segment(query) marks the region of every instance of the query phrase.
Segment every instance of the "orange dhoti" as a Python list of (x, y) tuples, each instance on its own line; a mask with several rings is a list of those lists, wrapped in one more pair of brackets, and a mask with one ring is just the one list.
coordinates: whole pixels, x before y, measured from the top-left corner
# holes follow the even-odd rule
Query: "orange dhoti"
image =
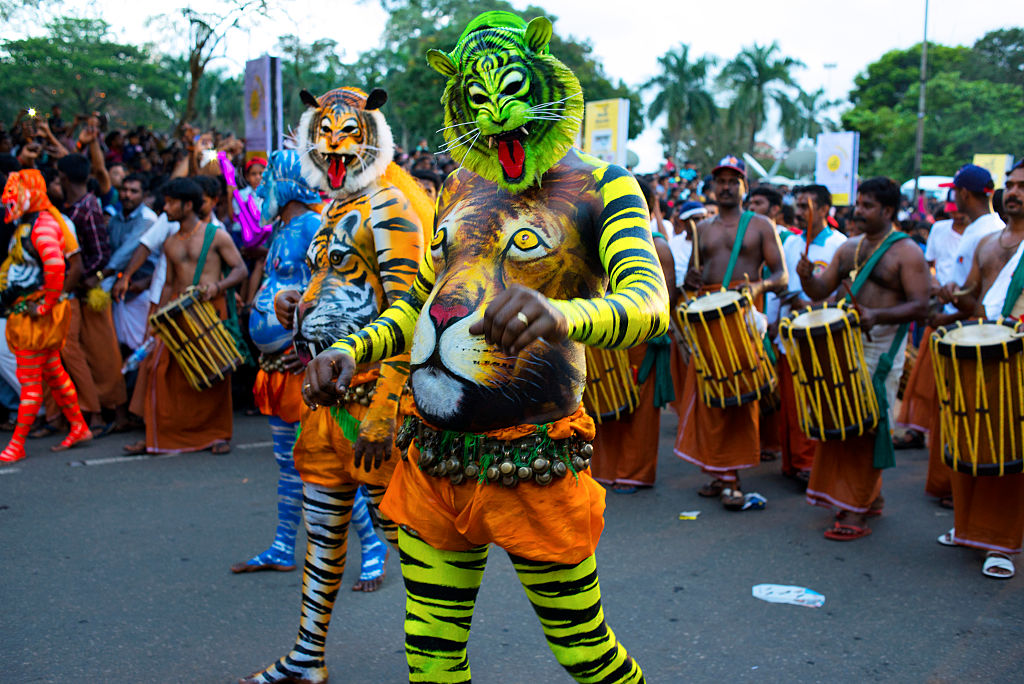
[[(140, 413), (145, 423), (147, 451), (151, 453), (198, 451), (231, 439), (233, 428), (232, 401), (230, 375), (203, 392), (195, 391), (161, 339), (157, 338), (151, 352), (141, 365), (135, 394), (132, 401), (132, 410)], [(219, 297), (211, 302), (222, 318), (226, 315), (225, 298)]]
[(872, 505), (880, 495), (882, 483), (882, 470), (873, 467), (875, 434), (871, 433), (865, 436), (848, 438), (841, 441), (816, 442), (813, 465), (806, 493), (807, 501), (812, 504), (863, 514), (873, 509)]
[[(586, 471), (554, 478), (546, 487), (527, 481), (511, 488), (492, 482), (465, 481), (455, 486), (449, 478), (427, 475), (416, 464), (420, 452), (414, 442), (407, 459), (398, 464), (381, 505), (381, 512), (395, 522), (412, 530), (427, 544), (442, 550), (466, 551), (482, 545), (493, 543), (513, 554), (530, 560), (570, 564), (578, 563), (594, 554), (604, 523), (605, 491)], [(581, 408), (573, 414), (548, 425), (548, 436), (553, 440), (566, 439), (574, 434), (585, 440), (594, 439), (594, 423)], [(483, 434), (493, 439), (512, 440), (532, 434), (537, 426), (525, 425)]]
[(957, 544), (1010, 554), (1020, 553), (1024, 536), (1024, 474), (976, 477), (950, 470), (954, 505), (954, 540)]
[[(638, 404), (633, 413), (618, 420), (610, 420), (596, 426), (597, 431), (593, 443), (594, 452), (591, 467), (593, 478), (605, 484), (622, 484), (646, 486), (653, 486), (656, 474), (661, 411), (654, 406), (655, 384), (656, 379), (653, 372), (639, 388)], [(635, 371), (643, 362), (648, 346), (644, 344), (629, 350), (629, 364)]]
[(807, 436), (800, 428), (799, 424), (793, 373), (785, 356), (780, 354), (778, 378), (781, 404), (778, 414), (780, 418), (780, 433), (782, 448), (782, 473), (792, 475), (799, 471), (810, 471), (814, 461), (814, 454), (818, 442)]
[(911, 370), (903, 396), (901, 407), (895, 422), (896, 427), (916, 430), (923, 433), (929, 433), (934, 415), (938, 413), (939, 408), (929, 342), (935, 328), (927, 327), (924, 331), (915, 361)]
[(735, 471), (756, 466), (760, 463), (759, 402), (755, 401), (737, 407), (717, 408), (708, 407), (701, 398), (698, 383), (696, 364), (691, 362), (687, 367), (682, 395), (683, 403), (680, 419), (681, 428), (674, 451), (677, 456), (698, 466), (705, 472), (725, 481), (734, 481), (736, 477)]

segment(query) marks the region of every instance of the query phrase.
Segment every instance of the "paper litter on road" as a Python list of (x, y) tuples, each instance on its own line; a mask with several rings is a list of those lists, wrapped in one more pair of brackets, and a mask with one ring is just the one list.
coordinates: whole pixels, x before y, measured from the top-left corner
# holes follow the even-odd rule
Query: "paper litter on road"
[(767, 500), (762, 494), (755, 492), (745, 494), (743, 506), (741, 510), (760, 510), (766, 507)]
[(694, 511), (681, 511), (679, 514), (679, 520), (696, 520), (702, 511), (696, 510)]
[(768, 584), (759, 584), (752, 587), (752, 595), (756, 598), (772, 603), (783, 603), (801, 606), (818, 608), (824, 605), (825, 601), (824, 595), (804, 587), (788, 585)]

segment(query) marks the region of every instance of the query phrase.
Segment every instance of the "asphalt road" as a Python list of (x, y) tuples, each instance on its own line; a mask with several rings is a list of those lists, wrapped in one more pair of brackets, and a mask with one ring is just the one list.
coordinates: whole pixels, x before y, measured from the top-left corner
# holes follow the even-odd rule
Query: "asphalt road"
[[(875, 523), (873, 536), (847, 544), (823, 540), (830, 513), (807, 505), (793, 482), (778, 475), (778, 463), (764, 464), (744, 479), (744, 488), (767, 496), (766, 510), (731, 513), (694, 493), (705, 477), (670, 453), (676, 418), (665, 413), (658, 486), (631, 496), (610, 494), (598, 559), (608, 622), (645, 671), (649, 682), (905, 682), (1020, 681), (1024, 664), (1024, 577), (1001, 582), (982, 577), (979, 552), (941, 547), (934, 539), (952, 525), (952, 514), (924, 496), (925, 451), (898, 452), (898, 466), (885, 474), (886, 515)], [(138, 436), (109, 437), (60, 455), (46, 450), (56, 439), (30, 442), (30, 458), (0, 470), (0, 682), (230, 682), (270, 663), (288, 649), (297, 630), (301, 572), (231, 576), (228, 566), (268, 546), (275, 525), (275, 469), (265, 420), (237, 415), (234, 453), (120, 460), (120, 446)], [(538, 624), (503, 552), (493, 551), (480, 595), (469, 650), (476, 682), (531, 683), (570, 682), (547, 649)], [(329, 638), (328, 659), (332, 682), (406, 682), (402, 645), (403, 595), (397, 558), (389, 559), (387, 582), (378, 594), (354, 594), (347, 590), (357, 573), (356, 546)], [(758, 583), (800, 584), (826, 595), (822, 608), (770, 604), (751, 597), (751, 587)], [(679, 521), (681, 510), (701, 510), (696, 521)]]

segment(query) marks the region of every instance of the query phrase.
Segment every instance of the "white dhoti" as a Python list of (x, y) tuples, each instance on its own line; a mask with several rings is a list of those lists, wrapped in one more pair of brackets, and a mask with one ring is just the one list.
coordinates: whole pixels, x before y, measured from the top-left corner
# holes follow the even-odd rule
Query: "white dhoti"
[(132, 350), (138, 349), (144, 342), (148, 314), (150, 305), (149, 298), (145, 292), (128, 301), (113, 302), (113, 319), (118, 340)]

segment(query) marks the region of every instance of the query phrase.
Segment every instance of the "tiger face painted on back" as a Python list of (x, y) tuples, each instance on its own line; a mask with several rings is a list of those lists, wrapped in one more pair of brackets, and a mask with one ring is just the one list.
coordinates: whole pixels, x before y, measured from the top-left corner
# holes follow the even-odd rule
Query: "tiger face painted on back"
[(510, 357), (478, 335), (470, 335), (468, 329), (480, 318), (491, 299), (511, 282), (532, 288), (552, 298), (599, 296), (604, 286), (602, 268), (595, 251), (587, 245), (573, 218), (580, 213), (580, 200), (593, 192), (593, 180), (588, 173), (573, 170), (559, 173), (559, 182), (500, 202), (493, 201), (482, 180), (462, 171), (446, 184), (440, 204), (448, 209), (439, 214), (430, 254), (437, 276), (432, 294), (426, 299), (415, 329), (411, 359), (411, 382), (418, 409), (431, 424), (471, 431), (484, 431), (526, 420), (543, 421), (545, 416), (558, 417), (579, 404), (585, 378), (583, 347), (569, 340), (554, 345), (539, 341)]
[(547, 52), (553, 25), (541, 16), (528, 23), (508, 12), (486, 12), (469, 24), (450, 54), (431, 49), (427, 56), (429, 65), (448, 79), (442, 99), (445, 112), (443, 133), (453, 158), (466, 168), (512, 192), (517, 192), (539, 183), (542, 175), (565, 155), (574, 142), (583, 116), (583, 97), (578, 79), (565, 65)]
[(394, 157), (394, 143), (390, 128), (378, 108), (386, 102), (387, 96), (383, 90), (375, 89), (368, 95), (355, 88), (338, 88), (316, 98), (306, 91), (302, 91), (303, 102), (309, 107), (300, 118), (298, 134), (298, 148), (302, 156), (302, 173), (311, 185), (319, 187), (332, 197), (339, 198), (358, 192), (383, 173)]

